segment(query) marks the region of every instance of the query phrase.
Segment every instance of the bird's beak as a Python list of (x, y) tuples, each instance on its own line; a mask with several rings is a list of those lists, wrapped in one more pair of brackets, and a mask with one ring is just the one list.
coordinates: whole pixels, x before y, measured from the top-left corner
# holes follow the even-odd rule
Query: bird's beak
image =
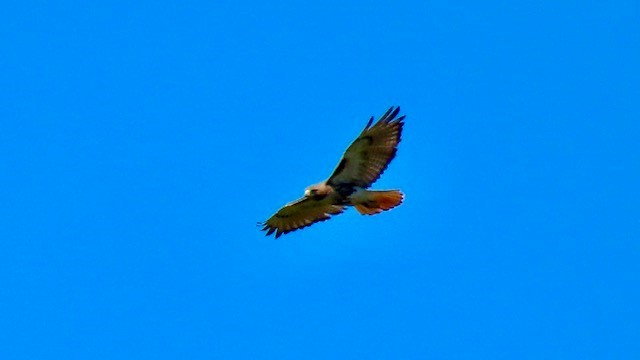
[(304, 194), (305, 194), (306, 197), (309, 197), (311, 195), (311, 191), (308, 189), (306, 189)]

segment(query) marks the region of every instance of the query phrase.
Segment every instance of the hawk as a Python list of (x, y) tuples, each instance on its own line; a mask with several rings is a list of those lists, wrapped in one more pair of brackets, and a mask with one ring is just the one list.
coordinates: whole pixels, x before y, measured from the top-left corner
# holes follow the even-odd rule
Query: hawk
[(405, 115), (397, 117), (400, 107), (392, 107), (372, 125), (374, 118), (370, 119), (361, 133), (346, 150), (334, 171), (328, 179), (307, 188), (303, 197), (285, 205), (266, 221), (259, 224), (268, 236), (274, 233), (276, 238), (293, 231), (307, 227), (317, 222), (326, 221), (332, 216), (342, 213), (349, 206), (353, 206), (361, 215), (373, 215), (394, 208), (402, 203), (404, 196), (400, 190), (366, 190), (380, 177), (396, 154), (404, 123)]

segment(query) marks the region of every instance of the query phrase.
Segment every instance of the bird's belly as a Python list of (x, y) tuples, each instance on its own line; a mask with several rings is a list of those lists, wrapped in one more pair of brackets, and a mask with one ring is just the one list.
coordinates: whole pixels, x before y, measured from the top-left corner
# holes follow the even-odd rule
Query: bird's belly
[(349, 205), (352, 205), (362, 203), (366, 201), (367, 200), (366, 191), (365, 189), (358, 187), (356, 187), (354, 192), (349, 196), (347, 197), (347, 201)]

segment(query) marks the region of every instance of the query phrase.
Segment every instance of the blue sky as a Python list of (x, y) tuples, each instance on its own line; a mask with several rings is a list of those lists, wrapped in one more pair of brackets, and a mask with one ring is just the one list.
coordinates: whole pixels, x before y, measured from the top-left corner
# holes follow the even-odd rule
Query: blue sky
[[(332, 358), (459, 359), (555, 358), (559, 359), (640, 358), (640, 144), (640, 6), (634, 1), (601, 4), (579, 1), (475, 2), (423, 1), (313, 2), (124, 2), (24, 1), (4, 4), (0, 20), (0, 294), (0, 356), (4, 359), (328, 359)], [(254, 225), (300, 195), (305, 187), (327, 177), (342, 153), (372, 115), (380, 116), (390, 105), (400, 105), (407, 119), (398, 155), (375, 188), (401, 188), (407, 196), (403, 206), (374, 217), (362, 217), (352, 210), (326, 222), (275, 240), (264, 236)]]

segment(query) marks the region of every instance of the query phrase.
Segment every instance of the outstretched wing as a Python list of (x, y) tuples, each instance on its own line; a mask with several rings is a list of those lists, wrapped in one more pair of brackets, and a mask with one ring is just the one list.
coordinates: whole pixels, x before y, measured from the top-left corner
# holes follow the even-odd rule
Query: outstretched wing
[(287, 204), (265, 222), (260, 224), (263, 226), (262, 230), (267, 231), (266, 236), (270, 235), (275, 232), (277, 238), (284, 234), (309, 226), (317, 222), (328, 220), (333, 215), (339, 214), (343, 212), (345, 207), (341, 205), (334, 205), (329, 196), (319, 201), (309, 197), (305, 197)]
[(373, 116), (369, 121), (360, 135), (347, 149), (337, 167), (327, 181), (328, 185), (335, 185), (346, 184), (366, 188), (370, 186), (379, 178), (396, 154), (398, 143), (400, 142), (403, 125), (404, 115), (396, 118), (400, 110), (400, 107), (391, 107), (372, 127)]

